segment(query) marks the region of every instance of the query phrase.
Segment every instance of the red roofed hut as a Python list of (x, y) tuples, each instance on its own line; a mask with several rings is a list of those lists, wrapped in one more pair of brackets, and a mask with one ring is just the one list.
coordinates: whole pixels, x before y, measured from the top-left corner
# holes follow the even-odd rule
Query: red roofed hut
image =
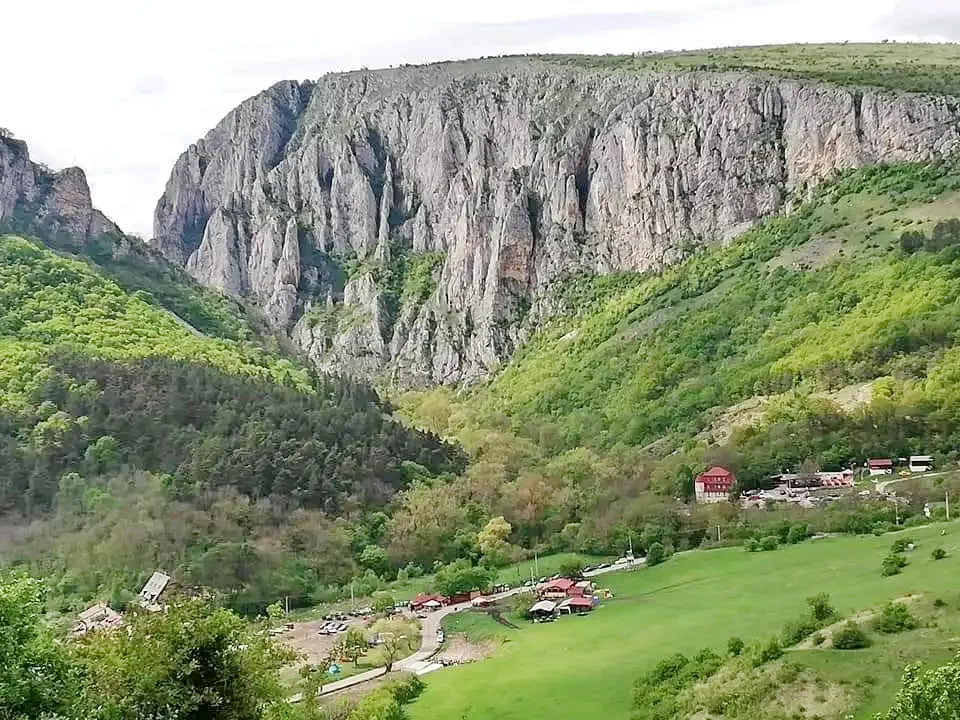
[(873, 458), (867, 460), (867, 466), (870, 476), (889, 475), (893, 473), (894, 464), (892, 459), (888, 458)]
[(581, 597), (572, 597), (568, 599), (567, 603), (572, 612), (581, 613), (591, 611), (595, 606), (594, 599), (590, 597)]
[(424, 608), (429, 603), (436, 603), (440, 605), (444, 605), (445, 599), (443, 596), (430, 594), (418, 594), (410, 603), (411, 610), (418, 611)]
[(697, 503), (713, 503), (727, 501), (730, 493), (734, 486), (736, 481), (734, 474), (723, 467), (715, 466), (695, 477), (695, 494)]
[(575, 581), (567, 578), (558, 578), (541, 587), (540, 592), (541, 596), (547, 598), (565, 598), (576, 585)]

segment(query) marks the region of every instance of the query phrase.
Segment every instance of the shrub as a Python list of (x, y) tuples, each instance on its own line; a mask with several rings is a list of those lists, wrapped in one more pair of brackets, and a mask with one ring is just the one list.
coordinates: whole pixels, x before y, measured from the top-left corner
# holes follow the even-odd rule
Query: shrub
[(903, 251), (909, 255), (924, 247), (928, 237), (923, 233), (918, 231), (905, 231), (900, 238), (900, 244)]
[(773, 551), (778, 549), (779, 545), (779, 541), (777, 536), (770, 535), (763, 538), (760, 542), (760, 549), (763, 551)]
[(892, 576), (900, 573), (901, 569), (907, 565), (906, 559), (900, 555), (892, 554), (883, 559), (881, 574), (884, 576)]
[(747, 552), (756, 552), (760, 550), (760, 540), (755, 537), (750, 537), (744, 542), (744, 547)]
[(908, 547), (913, 544), (912, 539), (905, 537), (896, 540), (891, 547), (891, 553), (894, 554), (902, 553), (907, 551)]
[(766, 643), (757, 648), (756, 652), (753, 659), (753, 664), (756, 668), (766, 663), (779, 659), (783, 654), (782, 646), (777, 638), (773, 637)]
[(730, 656), (739, 656), (742, 652), (744, 648), (744, 642), (740, 637), (734, 636), (728, 640), (727, 649)]
[(410, 676), (400, 680), (391, 685), (391, 687), (394, 697), (401, 705), (410, 703), (420, 695), (425, 687), (423, 681), (417, 675), (410, 675)]
[(941, 608), (946, 607), (947, 603), (941, 598), (939, 597), (934, 600), (933, 604), (935, 608)]
[(795, 645), (815, 632), (819, 626), (817, 622), (811, 617), (804, 617), (797, 620), (791, 621), (785, 625), (781, 634), (782, 641), (784, 646), (790, 646)]
[(658, 542), (654, 542), (647, 548), (646, 562), (647, 566), (653, 566), (662, 563), (665, 558), (665, 553), (664, 546)]
[(843, 650), (861, 649), (870, 646), (870, 641), (867, 635), (854, 621), (849, 621), (833, 634), (833, 648)]
[(805, 540), (810, 536), (809, 527), (805, 524), (798, 524), (791, 526), (787, 536), (787, 542), (791, 544), (796, 544)]
[(815, 646), (819, 646), (822, 645), (825, 639), (823, 635), (819, 631), (810, 638)]
[(820, 594), (807, 598), (806, 602), (810, 607), (813, 618), (820, 623), (827, 621), (836, 616), (836, 610), (831, 606), (829, 595), (825, 593)]
[(940, 560), (946, 558), (946, 551), (942, 548), (938, 547), (932, 551), (931, 556), (933, 560)]
[(884, 608), (880, 615), (875, 618), (872, 624), (873, 628), (879, 632), (886, 634), (893, 634), (916, 628), (918, 625), (918, 621), (909, 611), (906, 605), (902, 603), (889, 603)]

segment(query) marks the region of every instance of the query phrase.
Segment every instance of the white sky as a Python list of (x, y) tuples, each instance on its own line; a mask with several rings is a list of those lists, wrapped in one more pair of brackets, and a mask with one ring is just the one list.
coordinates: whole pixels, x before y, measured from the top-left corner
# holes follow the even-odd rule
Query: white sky
[(3, 70), (0, 74), (0, 123), (29, 144), (32, 157), (57, 169), (78, 164), (88, 173), (95, 204), (127, 231), (150, 236), (153, 209), (176, 157), (239, 102), (281, 79), (313, 79), (328, 71), (520, 52), (620, 52), (782, 42), (870, 41), (886, 37), (960, 40), (960, 10), (952, 9), (956, 0), (577, 0), (483, 0), (474, 4), (448, 0), (256, 0), (166, 0), (162, 4), (135, 0), (4, 0), (1, 14)]

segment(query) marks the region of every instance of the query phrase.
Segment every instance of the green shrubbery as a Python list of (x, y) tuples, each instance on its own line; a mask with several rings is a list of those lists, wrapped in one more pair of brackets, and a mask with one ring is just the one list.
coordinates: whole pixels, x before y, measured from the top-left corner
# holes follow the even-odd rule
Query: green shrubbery
[(902, 555), (892, 554), (884, 558), (881, 569), (881, 574), (885, 576), (892, 576), (900, 573), (903, 568), (907, 566), (908, 562)]
[(933, 560), (941, 560), (947, 557), (947, 552), (942, 548), (938, 547), (932, 550), (931, 556)]
[(886, 634), (893, 634), (916, 628), (919, 624), (917, 620), (910, 612), (907, 606), (901, 602), (893, 602), (886, 605), (881, 612), (872, 622), (872, 627), (877, 631)]
[(960, 57), (952, 44), (933, 45), (929, 44), (891, 43), (882, 45), (882, 53), (876, 44), (837, 44), (740, 47), (644, 54), (591, 56), (587, 55), (544, 56), (544, 60), (594, 68), (668, 72), (687, 71), (714, 72), (737, 71), (769, 73), (791, 78), (806, 79), (859, 87), (869, 85), (897, 90), (938, 94), (960, 95), (960, 82), (956, 79)]
[(783, 656), (783, 647), (778, 638), (774, 637), (763, 643), (760, 644), (754, 648), (751, 654), (752, 658), (752, 664), (756, 667), (778, 659)]
[(782, 630), (781, 637), (783, 645), (787, 647), (797, 644), (814, 633), (836, 617), (836, 610), (832, 607), (828, 594), (823, 593), (807, 598), (806, 602), (809, 607), (809, 613), (801, 618), (787, 623)]
[(871, 644), (869, 638), (859, 625), (852, 621), (848, 621), (833, 633), (832, 641), (832, 645), (835, 649), (846, 650), (860, 649), (868, 647)]
[(681, 654), (668, 656), (657, 663), (654, 668), (635, 682), (633, 695), (635, 711), (634, 720), (661, 720), (672, 717), (678, 708), (678, 696), (685, 689), (712, 676), (722, 665), (722, 659), (710, 649), (704, 649), (691, 659)]
[(894, 541), (891, 547), (890, 554), (898, 554), (906, 552), (914, 543), (912, 539), (908, 537), (901, 537)]
[(728, 654), (732, 656), (739, 656), (743, 651), (745, 646), (744, 642), (741, 638), (734, 636), (729, 639), (727, 648), (728, 650)]
[(778, 549), (779, 545), (779, 539), (775, 536), (766, 536), (760, 540), (760, 547), (759, 545), (761, 551), (773, 551)]
[(665, 559), (665, 550), (663, 544), (655, 541), (647, 548), (646, 562), (647, 566), (653, 566), (662, 563)]

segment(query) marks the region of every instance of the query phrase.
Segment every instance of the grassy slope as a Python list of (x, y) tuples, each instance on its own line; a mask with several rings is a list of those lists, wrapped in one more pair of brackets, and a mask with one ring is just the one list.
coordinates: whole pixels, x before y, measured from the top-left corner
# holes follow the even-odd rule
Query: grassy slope
[(102, 358), (121, 361), (158, 355), (204, 363), (232, 373), (291, 379), (307, 387), (307, 375), (287, 360), (280, 360), (253, 346), (234, 341), (213, 339), (197, 334), (138, 294), (129, 294), (81, 261), (66, 259), (21, 238), (0, 236), (0, 402), (11, 406), (20, 403), (43, 375), (48, 351), (62, 344)]
[(960, 289), (954, 279), (954, 265), (933, 253), (902, 256), (897, 240), (904, 229), (928, 231), (935, 221), (960, 215), (960, 174), (940, 168), (914, 166), (868, 169), (851, 174), (796, 213), (763, 222), (727, 248), (706, 250), (659, 276), (627, 275), (568, 278), (559, 292), (576, 312), (554, 320), (517, 354), (503, 372), (469, 401), (476, 407), (507, 414), (517, 424), (550, 422), (558, 429), (565, 445), (645, 444), (672, 433), (686, 438), (700, 430), (718, 410), (757, 394), (836, 387), (892, 373), (923, 376), (946, 348), (953, 347), (955, 329), (960, 326)]
[[(804, 598), (819, 592), (828, 592), (838, 610), (847, 615), (912, 592), (944, 598), (954, 606), (960, 601), (955, 580), (960, 560), (960, 528), (952, 525), (943, 539), (937, 526), (910, 531), (920, 547), (903, 574), (884, 579), (878, 569), (892, 541), (892, 536), (835, 538), (786, 547), (774, 553), (749, 554), (737, 549), (698, 552), (676, 557), (655, 569), (613, 574), (604, 581), (618, 596), (587, 618), (568, 618), (547, 626), (525, 626), (489, 660), (429, 676), (427, 690), (410, 711), (413, 719), (516, 720), (554, 716), (558, 707), (569, 717), (629, 718), (633, 681), (664, 655), (674, 652), (692, 653), (706, 646), (722, 652), (730, 635), (739, 635), (749, 642), (778, 633), (784, 622), (804, 613)], [(874, 704), (888, 698), (896, 684), (900, 667), (881, 673), (877, 664), (870, 665), (878, 681)], [(948, 559), (935, 564), (929, 557), (929, 550), (939, 544), (952, 553)], [(918, 644), (918, 654), (940, 658), (928, 645)], [(804, 662), (804, 654), (797, 651), (790, 658)], [(834, 661), (838, 668), (850, 661), (842, 657)]]
[(848, 85), (870, 85), (889, 89), (960, 95), (960, 76), (955, 72), (960, 61), (960, 47), (950, 44), (892, 44), (843, 44), (736, 47), (642, 55), (574, 56), (549, 56), (548, 61), (570, 63), (595, 68), (661, 71), (683, 71), (696, 70), (769, 72), (779, 76), (817, 80)]

